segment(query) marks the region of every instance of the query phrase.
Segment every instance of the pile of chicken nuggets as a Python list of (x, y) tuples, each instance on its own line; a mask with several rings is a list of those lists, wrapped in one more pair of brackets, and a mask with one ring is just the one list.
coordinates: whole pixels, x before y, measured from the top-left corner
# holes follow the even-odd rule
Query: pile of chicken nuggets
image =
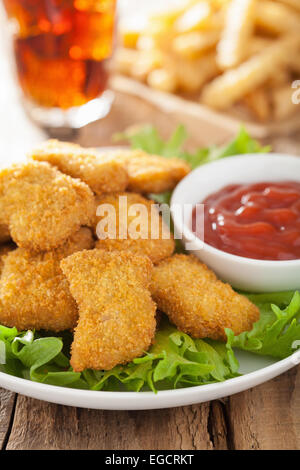
[[(188, 163), (176, 158), (167, 159), (138, 150), (117, 149), (102, 153), (93, 149), (86, 149), (74, 144), (49, 140), (33, 150), (25, 163), (13, 165), (0, 171), (0, 324), (22, 330), (32, 329), (58, 332), (71, 329), (75, 334), (71, 350), (71, 364), (74, 370), (79, 372), (85, 369), (108, 370), (119, 364), (124, 364), (144, 354), (153, 342), (157, 325), (156, 312), (163, 311), (179, 329), (197, 338), (226, 339), (224, 328), (230, 328), (237, 334), (250, 329), (259, 316), (259, 311), (247, 298), (233, 291), (231, 287), (218, 280), (214, 273), (192, 255), (174, 254), (175, 243), (169, 228), (158, 213), (156, 237), (151, 239), (150, 228), (148, 235), (140, 238), (132, 237), (128, 230), (125, 238), (120, 236), (120, 221), (132, 219), (131, 209), (134, 204), (144, 205), (148, 228), (154, 203), (146, 195), (171, 190), (190, 170)], [(117, 213), (116, 237), (112, 239), (103, 237), (97, 209), (101, 204), (110, 204)], [(119, 201), (125, 196), (127, 201), (126, 214)]]

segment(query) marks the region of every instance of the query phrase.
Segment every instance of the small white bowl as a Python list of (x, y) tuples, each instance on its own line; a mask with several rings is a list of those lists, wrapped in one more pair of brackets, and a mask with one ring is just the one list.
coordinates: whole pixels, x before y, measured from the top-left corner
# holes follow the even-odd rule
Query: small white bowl
[[(191, 225), (192, 208), (198, 203), (203, 201), (209, 195), (230, 184), (253, 183), (267, 181), (277, 182), (284, 181), (295, 181), (300, 182), (300, 157), (272, 153), (268, 154), (250, 154), (226, 158), (200, 167), (188, 174), (177, 186), (173, 193), (171, 201), (171, 210), (176, 233), (182, 233), (182, 239), (186, 248), (192, 239), (192, 252), (215, 272), (219, 278), (229, 283), (236, 288), (253, 292), (267, 292), (300, 289), (300, 260), (280, 261), (266, 261), (246, 258), (224, 252), (211, 246), (194, 236), (190, 229)], [(186, 207), (184, 221), (177, 207), (182, 210), (184, 205), (190, 205)]]

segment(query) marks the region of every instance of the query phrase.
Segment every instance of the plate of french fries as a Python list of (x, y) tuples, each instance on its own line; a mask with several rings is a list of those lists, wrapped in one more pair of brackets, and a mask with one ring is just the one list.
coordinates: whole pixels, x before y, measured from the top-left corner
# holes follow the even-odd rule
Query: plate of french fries
[(147, 99), (164, 104), (164, 100), (174, 97), (170, 105), (182, 107), (183, 111), (195, 115), (197, 111), (194, 105), (199, 106), (199, 116), (203, 114), (203, 108), (210, 111), (210, 119), (214, 119), (214, 115), (224, 116), (227, 120), (252, 123), (254, 134), (262, 136), (274, 133), (288, 133), (299, 128), (299, 108), (293, 98), (300, 74), (300, 0), (180, 0), (166, 3), (163, 9), (148, 9), (142, 20), (141, 12), (143, 3), (128, 15), (122, 13), (119, 30), (119, 44), (114, 57), (114, 67), (119, 76), (123, 77), (123, 82), (118, 81), (117, 87), (124, 88)]

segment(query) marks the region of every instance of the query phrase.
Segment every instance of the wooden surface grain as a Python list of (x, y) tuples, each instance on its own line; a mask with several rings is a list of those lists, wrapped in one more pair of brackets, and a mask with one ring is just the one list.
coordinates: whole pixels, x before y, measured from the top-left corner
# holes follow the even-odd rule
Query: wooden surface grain
[(0, 449), (6, 448), (7, 442), (10, 436), (11, 427), (13, 422), (14, 410), (16, 400), (17, 396), (13, 392), (7, 391), (9, 390), (0, 389)]
[[(169, 449), (197, 450), (202, 449), (300, 449), (300, 367), (296, 368), (267, 383), (247, 391), (225, 399), (197, 405), (163, 410), (134, 412), (106, 411), (72, 408), (43, 402), (0, 389), (0, 448), (7, 449)], [(46, 133), (35, 126), (26, 116), (20, 103), (19, 91), (14, 82), (8, 61), (4, 60), (6, 54), (5, 42), (0, 40), (0, 75), (1, 79), (0, 96), (0, 166), (22, 158), (29, 147), (46, 138)], [(164, 115), (154, 106), (122, 93), (117, 93), (111, 113), (102, 121), (91, 124), (69, 137), (85, 146), (111, 145), (111, 135), (133, 124), (152, 123), (158, 127), (163, 136), (169, 135), (179, 121), (170, 115)], [(282, 139), (272, 138), (273, 149), (300, 155), (300, 138), (296, 136)], [(198, 125), (193, 122), (184, 122), (190, 134), (189, 147), (202, 146), (205, 140)]]
[(231, 397), (228, 399), (227, 408), (227, 413), (229, 425), (232, 434), (232, 446), (236, 449), (300, 449), (300, 394), (299, 390), (300, 380), (300, 367), (291, 370), (267, 383)]
[(171, 409), (151, 411), (129, 411), (103, 411), (73, 408), (42, 402), (25, 397), (19, 396), (17, 402), (12, 430), (7, 445), (6, 449), (28, 449), (32, 450), (43, 449), (105, 449), (125, 450), (130, 449), (212, 449), (213, 445), (207, 426), (210, 410), (209, 404)]

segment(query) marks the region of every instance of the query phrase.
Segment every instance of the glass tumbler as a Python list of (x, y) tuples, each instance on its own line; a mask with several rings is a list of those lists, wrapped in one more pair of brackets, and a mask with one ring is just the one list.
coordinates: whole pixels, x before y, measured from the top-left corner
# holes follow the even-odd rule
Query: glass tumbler
[(112, 91), (107, 90), (108, 74), (108, 60), (111, 56), (113, 47), (116, 0), (3, 0), (13, 34), (14, 53), (18, 80), (23, 92), (25, 106), (30, 116), (42, 126), (53, 128), (57, 127), (78, 128), (103, 117), (109, 112), (113, 97)]

